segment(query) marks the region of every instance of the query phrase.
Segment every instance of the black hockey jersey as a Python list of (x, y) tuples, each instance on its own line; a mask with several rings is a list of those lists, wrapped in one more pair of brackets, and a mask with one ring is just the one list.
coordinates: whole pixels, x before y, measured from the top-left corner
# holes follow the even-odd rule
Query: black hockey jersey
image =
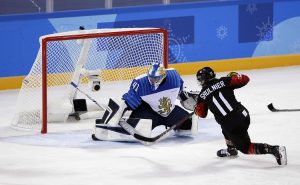
[(198, 96), (197, 104), (195, 108), (195, 113), (199, 116), (204, 118), (207, 114), (208, 109), (213, 113), (217, 122), (221, 124), (232, 121), (233, 115), (238, 112), (242, 112), (245, 108), (241, 103), (236, 100), (234, 93), (234, 89), (242, 87), (246, 85), (249, 81), (248, 76), (244, 75), (236, 75), (231, 77), (223, 77), (219, 79), (216, 78), (210, 81), (205, 85), (203, 87), (201, 91)]

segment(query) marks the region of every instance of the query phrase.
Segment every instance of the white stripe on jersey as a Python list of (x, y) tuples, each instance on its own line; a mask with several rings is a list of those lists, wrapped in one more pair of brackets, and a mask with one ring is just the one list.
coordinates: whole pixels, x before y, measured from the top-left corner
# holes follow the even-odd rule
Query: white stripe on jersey
[(219, 91), (219, 96), (223, 102), (230, 112), (233, 110), (233, 109), (226, 99), (224, 97), (222, 93), (220, 92)]
[(220, 104), (219, 103), (215, 98), (216, 97), (213, 97), (213, 101), (216, 106), (218, 109), (222, 114), (224, 116), (227, 114)]

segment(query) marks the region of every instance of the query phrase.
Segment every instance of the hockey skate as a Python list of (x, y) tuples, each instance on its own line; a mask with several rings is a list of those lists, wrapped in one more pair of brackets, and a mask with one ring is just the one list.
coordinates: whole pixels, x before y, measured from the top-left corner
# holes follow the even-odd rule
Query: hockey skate
[(235, 148), (228, 148), (226, 149), (221, 149), (217, 151), (217, 156), (220, 157), (237, 157), (238, 153), (237, 149)]
[(283, 146), (274, 146), (273, 148), (272, 146), (271, 152), (275, 157), (278, 164), (281, 165), (287, 165), (287, 159), (286, 148)]

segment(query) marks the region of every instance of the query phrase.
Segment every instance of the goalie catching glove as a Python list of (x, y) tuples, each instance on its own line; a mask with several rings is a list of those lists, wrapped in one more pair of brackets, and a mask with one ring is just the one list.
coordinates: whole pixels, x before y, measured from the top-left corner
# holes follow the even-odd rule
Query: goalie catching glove
[(183, 107), (188, 110), (193, 111), (195, 106), (197, 102), (197, 97), (199, 93), (199, 91), (188, 91), (190, 92), (182, 90), (179, 94), (178, 99)]

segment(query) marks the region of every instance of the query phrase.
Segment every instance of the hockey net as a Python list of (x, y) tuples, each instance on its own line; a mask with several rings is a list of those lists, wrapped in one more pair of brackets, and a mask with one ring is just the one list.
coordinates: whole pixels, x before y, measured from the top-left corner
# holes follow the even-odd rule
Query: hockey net
[(91, 71), (100, 78), (101, 86), (100, 92), (110, 91), (111, 85), (117, 86), (124, 80), (131, 80), (137, 76), (146, 72), (152, 62), (158, 61), (162, 63), (167, 67), (167, 31), (157, 28), (123, 28), (119, 29), (104, 29), (82, 30), (45, 35), (40, 38), (40, 48), (34, 63), (29, 73), (24, 79), (18, 96), (17, 107), (17, 111), (12, 122), (13, 127), (35, 130), (40, 130), (42, 134), (47, 132), (47, 123), (65, 120), (74, 110), (72, 100), (76, 97), (77, 93), (76, 89), (70, 85), (71, 82), (88, 91), (89, 80), (86, 73)]

